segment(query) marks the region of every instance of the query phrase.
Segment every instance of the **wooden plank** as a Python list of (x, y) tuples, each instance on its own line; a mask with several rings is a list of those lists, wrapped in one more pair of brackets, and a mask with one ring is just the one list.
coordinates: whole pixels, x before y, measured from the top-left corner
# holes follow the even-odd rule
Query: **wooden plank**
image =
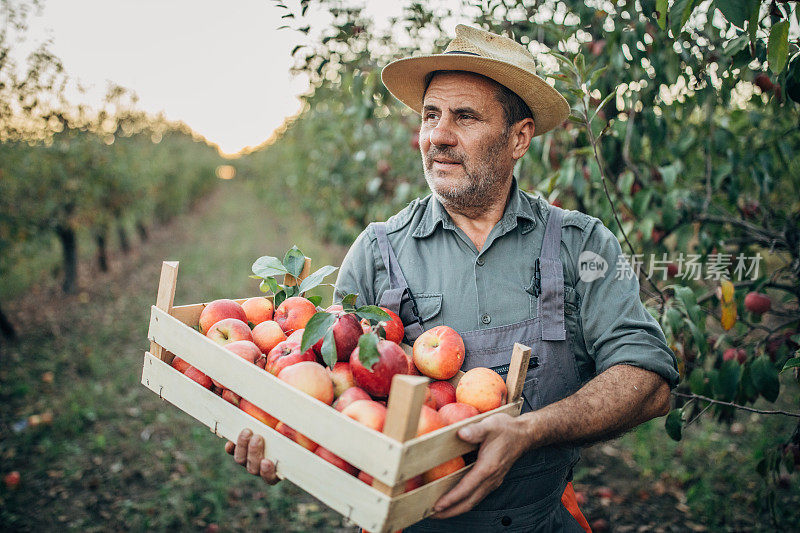
[(386, 484), (393, 485), (398, 483), (397, 475), (402, 446), (399, 442), (364, 426), (308, 395), (294, 388), (215, 343), (211, 340), (156, 307), (152, 307), (149, 337), (203, 372), (316, 442), (320, 443), (337, 455)]
[(521, 408), (521, 401), (511, 404), (506, 404), (495, 409), (458, 422), (411, 440), (404, 443), (400, 461), (400, 467), (397, 478), (403, 480), (409, 479), (445, 462), (457, 456), (462, 455), (478, 448), (478, 445), (465, 442), (458, 437), (457, 433), (460, 428), (479, 421), (494, 414), (503, 413), (513, 416), (517, 416)]
[[(388, 402), (386, 418), (383, 433), (400, 442), (404, 442), (416, 437), (421, 410), (425, 397), (429, 378), (422, 376), (395, 375), (392, 380)], [(374, 480), (373, 486), (391, 497), (401, 494), (405, 491), (405, 481), (392, 486), (387, 485), (378, 480)]]
[[(172, 310), (176, 288), (179, 262), (175, 261), (163, 261), (158, 288), (156, 303), (156, 307), (168, 313)], [(172, 354), (167, 354), (163, 347), (151, 341), (150, 351), (157, 357), (162, 360), (172, 359)]]
[(288, 479), (358, 525), (371, 531), (380, 531), (388, 513), (389, 498), (361, 481), (310, 452), (196, 383), (150, 354), (146, 352), (143, 367), (142, 384), (166, 400), (206, 425), (216, 434), (234, 442), (242, 429), (248, 427), (264, 437), (266, 456), (271, 459), (277, 459), (276, 468), (278, 475)]
[(515, 342), (512, 352), (512, 356), (506, 379), (506, 383), (508, 394), (508, 399), (507, 403), (513, 403), (521, 398), (523, 388), (528, 368), (531, 352), (531, 348)]
[(457, 387), (460, 380), (463, 376), (466, 373), (460, 370), (453, 377), (448, 380), (453, 386), (453, 387)]
[(391, 532), (399, 530), (411, 525), (433, 514), (433, 506), (440, 497), (454, 487), (474, 465), (470, 464), (451, 474), (414, 490), (394, 498), (390, 502), (388, 515), (382, 532)]
[[(209, 302), (205, 302), (201, 303), (177, 306), (174, 306), (170, 314), (185, 324), (189, 325), (191, 327), (197, 326), (199, 323), (199, 318), (202, 311)], [(248, 298), (232, 299), (241, 304)], [(266, 297), (271, 300), (272, 296)], [(258, 296), (264, 296), (262, 294)]]

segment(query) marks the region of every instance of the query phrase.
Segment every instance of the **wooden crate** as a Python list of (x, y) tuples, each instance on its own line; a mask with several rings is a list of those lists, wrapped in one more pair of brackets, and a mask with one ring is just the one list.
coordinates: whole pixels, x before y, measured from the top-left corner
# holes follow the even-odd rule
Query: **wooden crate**
[[(514, 348), (507, 380), (509, 402), (499, 408), (421, 436), (415, 437), (428, 379), (422, 376), (395, 376), (388, 401), (384, 433), (379, 433), (353, 420), (314, 398), (294, 388), (212, 341), (194, 329), (205, 304), (173, 306), (178, 267), (178, 262), (163, 262), (156, 305), (152, 307), (148, 336), (152, 347), (144, 356), (142, 384), (164, 399), (209, 427), (216, 435), (234, 441), (242, 429), (250, 428), (265, 439), (265, 456), (275, 461), (278, 476), (291, 481), (351, 521), (372, 532), (389, 532), (401, 529), (430, 515), (437, 499), (455, 485), (472, 465), (404, 494), (406, 481), (442, 463), (476, 449), (475, 445), (464, 443), (456, 434), (461, 427), (496, 413), (520, 414), (521, 394), (531, 349), (518, 344)], [(169, 365), (174, 353), (198, 369), (374, 478), (372, 487), (309, 451), (182, 374)], [(450, 381), (456, 385), (461, 373)]]

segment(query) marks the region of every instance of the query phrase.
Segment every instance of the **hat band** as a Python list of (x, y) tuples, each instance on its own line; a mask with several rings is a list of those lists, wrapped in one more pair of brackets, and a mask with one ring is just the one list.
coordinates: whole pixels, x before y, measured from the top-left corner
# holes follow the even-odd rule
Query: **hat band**
[(478, 56), (480, 57), (480, 55), (476, 53), (464, 51), (460, 51), (455, 50), (451, 51), (445, 52), (445, 54), (460, 54)]

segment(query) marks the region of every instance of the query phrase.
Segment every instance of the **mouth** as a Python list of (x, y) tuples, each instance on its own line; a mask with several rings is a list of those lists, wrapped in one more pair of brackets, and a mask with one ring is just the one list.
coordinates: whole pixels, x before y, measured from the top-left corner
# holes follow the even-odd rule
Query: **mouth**
[(461, 162), (456, 160), (445, 158), (440, 157), (436, 157), (431, 161), (435, 164), (446, 167), (461, 165)]

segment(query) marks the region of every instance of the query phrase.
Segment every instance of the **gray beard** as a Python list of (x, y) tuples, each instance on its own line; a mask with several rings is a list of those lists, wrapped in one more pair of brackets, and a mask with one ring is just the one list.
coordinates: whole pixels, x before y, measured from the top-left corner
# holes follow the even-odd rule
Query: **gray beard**
[[(486, 147), (479, 160), (475, 163), (450, 148), (441, 149), (434, 147), (426, 154), (422, 155), (424, 174), (428, 185), (433, 194), (446, 209), (458, 212), (470, 218), (475, 218), (487, 212), (492, 205), (497, 202), (497, 193), (505, 189), (510, 174), (512, 169), (506, 168), (496, 158), (496, 154), (504, 148), (508, 140), (508, 135), (500, 135), (496, 141)], [(450, 159), (458, 161), (462, 164), (468, 179), (466, 184), (449, 186), (435, 185), (432, 167), (433, 159), (438, 156), (444, 156)]]

